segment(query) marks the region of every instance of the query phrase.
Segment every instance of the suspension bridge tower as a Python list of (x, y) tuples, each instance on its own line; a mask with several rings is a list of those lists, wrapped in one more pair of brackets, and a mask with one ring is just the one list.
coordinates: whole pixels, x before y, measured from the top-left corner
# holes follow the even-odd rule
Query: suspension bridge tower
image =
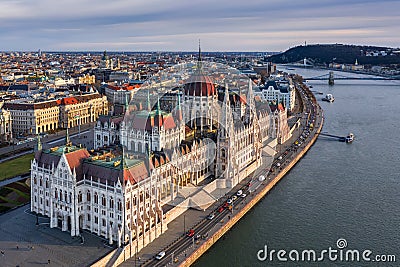
[(334, 85), (334, 72), (332, 71), (329, 72), (328, 84), (330, 85)]

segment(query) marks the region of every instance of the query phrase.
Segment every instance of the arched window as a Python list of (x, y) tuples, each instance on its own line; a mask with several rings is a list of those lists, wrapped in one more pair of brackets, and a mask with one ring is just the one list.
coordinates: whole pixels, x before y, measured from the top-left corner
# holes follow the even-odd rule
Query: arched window
[(94, 197), (94, 203), (97, 204), (98, 204), (98, 196), (97, 192), (95, 192)]
[(63, 196), (61, 188), (59, 191), (60, 201), (63, 201)]
[(135, 146), (135, 142), (133, 141), (131, 141), (131, 150), (135, 151), (136, 150)]
[(105, 208), (106, 206), (106, 199), (103, 193), (102, 198), (102, 204)]
[(112, 210), (114, 207), (114, 201), (112, 197), (111, 197), (109, 201), (109, 205)]
[(142, 149), (142, 143), (140, 142), (138, 142), (138, 147), (137, 151), (139, 152), (143, 152)]
[(58, 199), (58, 190), (56, 188), (54, 193), (55, 195), (55, 199)]
[(90, 202), (91, 200), (91, 195), (89, 189), (87, 192), (87, 201)]
[(78, 203), (81, 203), (82, 201), (82, 193), (80, 190), (78, 193)]
[(126, 209), (129, 210), (130, 208), (130, 200), (128, 200), (126, 204)]
[(35, 175), (33, 181), (36, 186), (37, 183), (37, 179)]
[(39, 186), (42, 186), (42, 178), (40, 178), (39, 181)]
[(117, 203), (117, 207), (118, 211), (122, 211), (122, 203), (120, 199), (118, 199)]
[(50, 180), (46, 179), (45, 186), (47, 188), (49, 188), (49, 181)]

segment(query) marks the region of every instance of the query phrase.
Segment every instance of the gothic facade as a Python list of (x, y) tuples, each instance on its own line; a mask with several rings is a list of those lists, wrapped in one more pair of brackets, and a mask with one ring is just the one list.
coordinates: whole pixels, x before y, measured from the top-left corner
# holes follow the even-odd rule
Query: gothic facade
[[(67, 145), (46, 150), (39, 147), (31, 166), (31, 183), (32, 193), (31, 210), (50, 217), (50, 227), (59, 227), (64, 231), (71, 231), (71, 236), (77, 236), (84, 229), (108, 239), (110, 243), (124, 244), (132, 246), (133, 251), (138, 251), (167, 230), (167, 224), (181, 214), (175, 209), (166, 207), (179, 206), (181, 211), (190, 207), (204, 210), (217, 199), (212, 199), (212, 191), (221, 188), (231, 189), (260, 166), (262, 162), (262, 147), (271, 134), (270, 127), (271, 119), (269, 111), (256, 108), (251, 82), (246, 92), (231, 90), (226, 86), (216, 86), (210, 78), (203, 74), (200, 67), (187, 81), (176, 96), (176, 108), (172, 110), (162, 110), (159, 99), (154, 109), (147, 100), (147, 105), (140, 105), (127, 109), (124, 121), (103, 120), (95, 126), (95, 138), (99, 132), (104, 140), (104, 126), (114, 132), (113, 139), (119, 141), (121, 145), (112, 145), (108, 136), (107, 141), (97, 144), (98, 149), (90, 152), (83, 148), (74, 146), (67, 140)], [(186, 195), (185, 188), (206, 185), (212, 185), (203, 190), (210, 190), (207, 202), (194, 194)]]

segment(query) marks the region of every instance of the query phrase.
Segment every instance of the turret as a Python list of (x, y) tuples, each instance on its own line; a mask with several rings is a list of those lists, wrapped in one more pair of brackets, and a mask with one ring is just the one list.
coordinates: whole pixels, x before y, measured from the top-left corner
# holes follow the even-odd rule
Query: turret
[(66, 146), (69, 146), (71, 143), (69, 135), (69, 129), (67, 126), (66, 132), (65, 143), (66, 141)]
[(252, 86), (252, 82), (253, 81), (249, 80), (248, 90), (246, 98), (247, 104), (245, 116), (245, 123), (251, 123), (254, 118), (254, 114), (255, 108), (254, 98)]
[(41, 138), (39, 134), (37, 136), (37, 143), (34, 150), (35, 152), (37, 151), (41, 151), (42, 149), (42, 147)]

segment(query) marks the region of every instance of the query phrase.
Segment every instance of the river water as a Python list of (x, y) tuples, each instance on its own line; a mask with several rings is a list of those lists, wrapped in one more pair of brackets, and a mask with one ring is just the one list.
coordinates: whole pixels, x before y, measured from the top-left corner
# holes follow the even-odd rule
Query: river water
[[(329, 86), (326, 81), (311, 81), (307, 83), (313, 86), (312, 90), (334, 94), (335, 103), (321, 102), (322, 95), (316, 94), (326, 118), (323, 132), (344, 136), (351, 132), (355, 133), (356, 139), (351, 145), (321, 137), (304, 157), (279, 184), (206, 253), (193, 265), (198, 266), (375, 266), (376, 263), (350, 262), (330, 260), (326, 254), (324, 262), (314, 263), (308, 261), (292, 262), (280, 262), (275, 255), (272, 262), (268, 259), (262, 262), (257, 259), (257, 252), (267, 244), (268, 249), (292, 251), (314, 250), (318, 253), (324, 249), (337, 249), (337, 240), (341, 238), (347, 240), (347, 246), (343, 251), (356, 249), (360, 251), (372, 250), (371, 259), (379, 254), (396, 255), (397, 263), (386, 263), (379, 266), (400, 266), (400, 137), (399, 133), (400, 113), (400, 81), (375, 81), (348, 80), (336, 81), (334, 86)], [(328, 70), (306, 69), (288, 70), (281, 66), (281, 70), (298, 73), (307, 78), (327, 74)], [(363, 77), (364, 75), (336, 72), (345, 76)]]

